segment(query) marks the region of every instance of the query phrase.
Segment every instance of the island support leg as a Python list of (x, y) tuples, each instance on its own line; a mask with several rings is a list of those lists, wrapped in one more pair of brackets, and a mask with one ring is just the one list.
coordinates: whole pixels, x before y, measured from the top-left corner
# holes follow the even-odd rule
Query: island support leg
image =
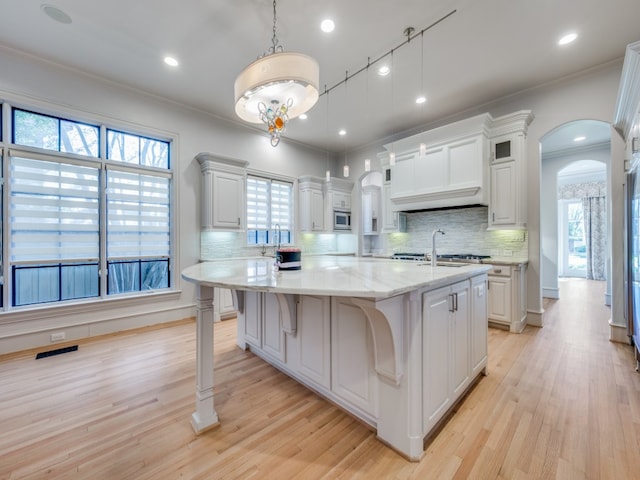
[(214, 353), (213, 349), (214, 327), (213, 302), (213, 287), (198, 285), (197, 290), (196, 321), (196, 410), (192, 415), (191, 423), (196, 433), (199, 434), (220, 424), (214, 406), (214, 397), (213, 393), (214, 379)]

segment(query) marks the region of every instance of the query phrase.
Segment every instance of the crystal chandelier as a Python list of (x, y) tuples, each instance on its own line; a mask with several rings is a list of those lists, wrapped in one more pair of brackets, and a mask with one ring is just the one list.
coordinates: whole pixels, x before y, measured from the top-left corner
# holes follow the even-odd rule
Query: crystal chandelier
[(267, 52), (245, 68), (237, 77), (234, 85), (235, 107), (236, 114), (242, 119), (251, 123), (265, 123), (271, 138), (271, 146), (277, 146), (289, 120), (295, 118), (309, 110), (318, 101), (319, 67), (317, 61), (306, 55), (294, 52), (284, 52), (276, 36), (276, 1), (273, 0), (273, 28), (272, 45)]

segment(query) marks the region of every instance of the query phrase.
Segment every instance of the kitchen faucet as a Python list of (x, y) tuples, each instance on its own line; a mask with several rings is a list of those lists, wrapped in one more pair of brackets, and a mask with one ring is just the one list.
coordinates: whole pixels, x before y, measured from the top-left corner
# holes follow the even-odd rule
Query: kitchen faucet
[[(279, 224), (275, 224), (274, 239), (274, 256), (277, 256), (277, 252), (280, 248), (281, 236), (281, 228)], [(275, 236), (277, 232), (277, 243)]]
[(432, 236), (432, 242), (431, 261), (431, 265), (432, 267), (437, 265), (436, 241), (436, 234), (439, 233), (443, 235), (446, 233), (441, 229), (437, 229), (433, 231)]

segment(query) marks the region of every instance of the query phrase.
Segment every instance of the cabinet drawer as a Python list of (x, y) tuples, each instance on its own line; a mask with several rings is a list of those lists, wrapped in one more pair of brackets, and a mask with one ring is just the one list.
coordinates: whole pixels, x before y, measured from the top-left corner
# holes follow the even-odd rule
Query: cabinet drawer
[(495, 265), (488, 273), (488, 275), (494, 276), (509, 277), (511, 276), (511, 268), (510, 266), (500, 265)]

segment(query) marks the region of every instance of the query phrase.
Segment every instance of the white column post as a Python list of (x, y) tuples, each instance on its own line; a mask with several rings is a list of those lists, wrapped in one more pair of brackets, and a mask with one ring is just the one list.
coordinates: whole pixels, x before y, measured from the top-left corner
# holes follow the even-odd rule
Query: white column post
[(214, 384), (214, 354), (213, 341), (214, 337), (213, 304), (213, 287), (198, 284), (197, 289), (196, 324), (196, 410), (192, 415), (191, 423), (196, 433), (198, 434), (220, 424), (214, 406), (213, 388)]

